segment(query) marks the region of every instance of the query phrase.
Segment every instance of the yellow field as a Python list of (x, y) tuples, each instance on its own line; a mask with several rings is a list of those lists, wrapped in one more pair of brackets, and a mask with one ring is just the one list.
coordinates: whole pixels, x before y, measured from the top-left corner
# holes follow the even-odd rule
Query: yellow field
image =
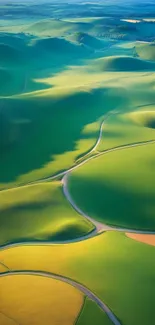
[[(4, 265), (3, 267), (3, 264), (0, 264), (0, 273), (7, 271), (7, 270)], [(1, 324), (1, 323), (0, 322), (0, 324)]]
[[(52, 272), (59, 275), (66, 276), (82, 284), (91, 290), (114, 311), (116, 316), (121, 320), (122, 324), (131, 325), (131, 317), (136, 306), (137, 310), (141, 310), (132, 320), (132, 325), (143, 324), (151, 324), (152, 315), (154, 314), (154, 306), (155, 292), (151, 290), (154, 279), (155, 253), (154, 247), (137, 242), (127, 237), (124, 233), (114, 232), (108, 232), (91, 239), (75, 243), (59, 245), (22, 246), (1, 250), (0, 255), (0, 260), (4, 262), (11, 270), (40, 270), (48, 272)], [(48, 291), (45, 296), (48, 297)], [(65, 321), (59, 324), (65, 324)], [(68, 299), (65, 296), (65, 301)], [(143, 301), (140, 300), (143, 296)]]
[(13, 319), (16, 323), (24, 325), (60, 325), (58, 324), (69, 325), (74, 324), (83, 304), (84, 297), (78, 290), (67, 284), (56, 280), (39, 276), (17, 275), (0, 277), (0, 313), (0, 325), (13, 325)]
[(14, 325), (17, 323), (15, 321), (9, 318), (5, 315), (0, 312), (0, 324), (3, 325)]

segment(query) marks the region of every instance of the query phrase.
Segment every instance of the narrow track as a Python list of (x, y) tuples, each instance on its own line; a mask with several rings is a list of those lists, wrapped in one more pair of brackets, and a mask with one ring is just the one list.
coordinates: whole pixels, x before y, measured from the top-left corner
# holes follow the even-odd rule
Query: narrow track
[[(96, 220), (87, 215), (87, 214), (78, 207), (72, 198), (69, 192), (68, 187), (68, 178), (71, 172), (82, 166), (91, 160), (95, 159), (101, 156), (115, 151), (127, 149), (135, 147), (138, 147), (146, 145), (155, 143), (155, 140), (149, 140), (151, 141), (147, 141), (139, 143), (130, 144), (118, 147), (104, 151), (99, 153), (94, 156), (88, 158), (79, 164), (62, 173), (61, 172), (61, 176), (63, 176), (62, 180), (63, 192), (67, 200), (78, 213), (93, 224), (95, 228), (93, 231), (88, 234), (81, 237), (69, 240), (59, 241), (43, 241), (39, 242), (35, 241), (23, 241), (16, 243), (1, 245), (0, 248), (2, 250), (19, 246), (45, 245), (43, 246), (50, 245), (69, 244), (92, 238), (106, 231), (114, 231), (134, 233), (139, 234), (150, 235), (154, 235), (155, 231), (151, 231), (134, 229), (125, 228), (114, 226), (110, 226)], [(38, 181), (37, 183), (48, 182), (46, 181), (52, 180), (58, 177), (59, 173), (57, 176), (53, 176), (49, 178)], [(36, 184), (36, 181), (35, 183), (32, 184)]]
[[(23, 242), (10, 244), (1, 246), (0, 249), (6, 249), (11, 248), (17, 246), (22, 246), (24, 245), (29, 246), (35, 245), (43, 246), (41, 245), (62, 244), (67, 244), (88, 239), (93, 237), (97, 235), (102, 232), (116, 230), (114, 231), (130, 232), (140, 234), (155, 234), (155, 232), (151, 232), (115, 227), (108, 226), (93, 219), (81, 210), (76, 204), (72, 198), (69, 192), (68, 187), (68, 177), (72, 171), (73, 171), (87, 163), (91, 160), (95, 159), (101, 156), (115, 151), (127, 149), (146, 145), (155, 143), (155, 140), (145, 141), (146, 142), (128, 144), (117, 147), (100, 152), (95, 155), (88, 158), (67, 170), (63, 172), (61, 172), (56, 175), (28, 184), (27, 185), (39, 183), (44, 182), (55, 179), (59, 177), (62, 177), (63, 192), (66, 198), (73, 208), (81, 215), (95, 226), (95, 230), (89, 234), (80, 238), (73, 240), (67, 240), (63, 242)], [(31, 275), (47, 277), (62, 281), (71, 285), (79, 290), (90, 299), (96, 303), (107, 315), (114, 325), (121, 325), (120, 321), (117, 318), (114, 313), (110, 310), (108, 306), (104, 303), (90, 290), (86, 287), (79, 283), (69, 278), (51, 273), (38, 271), (12, 271), (7, 267), (8, 271), (0, 273), (0, 277), (18, 275)], [(102, 136), (102, 131), (105, 120), (104, 120), (101, 125), (98, 139), (96, 143), (89, 153), (90, 154), (95, 151), (99, 144), (101, 140)], [(85, 158), (88, 154), (88, 153), (82, 157)], [(0, 264), (6, 267), (2, 262)]]
[(0, 274), (0, 277), (9, 276), (25, 275), (36, 276), (46, 277), (61, 281), (62, 281), (74, 287), (79, 290), (86, 296), (97, 304), (107, 315), (114, 325), (121, 325), (120, 321), (119, 321), (115, 315), (105, 303), (104, 304), (100, 298), (99, 298), (91, 291), (86, 287), (82, 285), (82, 284), (63, 276), (51, 273), (39, 271), (11, 271), (9, 272), (4, 272)]
[[(95, 156), (91, 157), (74, 167), (73, 167), (67, 171), (66, 171), (62, 174), (63, 178), (62, 179), (63, 193), (67, 200), (76, 211), (82, 216), (93, 224), (95, 228), (94, 230), (86, 235), (71, 240), (57, 241), (39, 241), (41, 242), (33, 241), (26, 241), (16, 243), (12, 243), (3, 245), (0, 246), (0, 249), (3, 250), (10, 248), (21, 246), (30, 246), (34, 245), (38, 246), (43, 245), (43, 246), (50, 245), (69, 244), (73, 243), (78, 242), (92, 238), (106, 231), (113, 231), (124, 232), (142, 234), (155, 234), (155, 231), (140, 230), (136, 229), (131, 229), (114, 226), (110, 226), (103, 223), (97, 221), (89, 216), (78, 207), (72, 198), (69, 192), (68, 187), (68, 178), (71, 172), (79, 167), (83, 165), (91, 160), (114, 151), (128, 149), (130, 148), (142, 146), (155, 143), (155, 140), (151, 140), (145, 142), (132, 144), (114, 148), (100, 153)], [(37, 182), (40, 183), (45, 182), (50, 179), (48, 178)], [(52, 179), (54, 178), (49, 178)]]

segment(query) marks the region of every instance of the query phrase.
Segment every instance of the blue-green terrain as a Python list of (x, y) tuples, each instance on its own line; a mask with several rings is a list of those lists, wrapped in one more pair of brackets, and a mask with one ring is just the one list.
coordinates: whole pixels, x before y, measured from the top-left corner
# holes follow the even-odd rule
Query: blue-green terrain
[(94, 325), (153, 325), (155, 317), (154, 303), (155, 299), (155, 199), (155, 28), (155, 0), (59, 0), (0, 0), (0, 283), (0, 325)]

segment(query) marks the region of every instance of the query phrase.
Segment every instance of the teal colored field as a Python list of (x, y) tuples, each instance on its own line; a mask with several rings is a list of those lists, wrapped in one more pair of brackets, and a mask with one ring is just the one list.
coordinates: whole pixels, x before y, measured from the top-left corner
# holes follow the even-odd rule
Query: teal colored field
[[(132, 30), (139, 38), (139, 30), (135, 29), (132, 23), (116, 19), (117, 25), (114, 18), (98, 17), (83, 17), (36, 20), (30, 16), (26, 21), (11, 25), (11, 21), (6, 20), (6, 24), (1, 28), (0, 43), (0, 59), (1, 65), (0, 74), (3, 80), (0, 85), (0, 104), (1, 108), (0, 115), (0, 149), (2, 153), (0, 161), (0, 188), (3, 189), (25, 184), (37, 180), (51, 176), (74, 165), (77, 159), (92, 149), (98, 139), (100, 123), (106, 113), (114, 110), (123, 113), (136, 110), (141, 106), (152, 106), (155, 101), (154, 85), (153, 81), (155, 70), (155, 62), (136, 55), (136, 47), (141, 45), (133, 39), (127, 39)], [(125, 118), (119, 128), (120, 121), (116, 121), (116, 132), (108, 134), (106, 148), (110, 147), (112, 143), (123, 142), (117, 141), (118, 137), (124, 138), (124, 129), (132, 127), (131, 132), (134, 141), (136, 141), (135, 136), (139, 138), (137, 129), (129, 125)], [(107, 33), (116, 33), (117, 38), (106, 37)], [(150, 137), (146, 130), (142, 133), (144, 138)], [(144, 31), (142, 22), (141, 29), (140, 36)], [(117, 128), (120, 135), (116, 134)], [(101, 143), (99, 150), (103, 148)], [(15, 167), (10, 169), (10, 165)]]
[(155, 169), (155, 7), (154, 0), (105, 0), (58, 0), (0, 0), (0, 325), (153, 325), (155, 317)]
[(117, 150), (103, 155), (87, 163), (71, 173), (69, 177), (69, 189), (73, 199), (82, 210), (93, 218), (114, 226), (135, 229), (155, 230), (155, 220), (154, 216), (155, 208), (155, 194), (154, 187), (155, 175), (153, 166), (155, 144), (146, 144), (146, 145)]
[(136, 49), (137, 54), (140, 58), (152, 61), (155, 61), (155, 44), (154, 42), (152, 42), (147, 43), (143, 43), (137, 44)]
[(75, 212), (75, 211), (64, 198), (60, 182), (55, 182), (53, 183), (45, 183), (27, 186), (19, 188), (3, 191), (0, 192), (0, 200), (1, 204), (0, 209), (0, 226), (1, 230), (0, 245), (2, 245), (10, 243), (32, 241), (58, 241), (71, 240), (85, 235), (94, 229), (93, 225)]
[(130, 56), (113, 56), (109, 57), (106, 57), (98, 59), (95, 61), (94, 66), (95, 69), (101, 71), (126, 71), (130, 72), (137, 71), (154, 71), (155, 69), (155, 63), (153, 62), (144, 61)]

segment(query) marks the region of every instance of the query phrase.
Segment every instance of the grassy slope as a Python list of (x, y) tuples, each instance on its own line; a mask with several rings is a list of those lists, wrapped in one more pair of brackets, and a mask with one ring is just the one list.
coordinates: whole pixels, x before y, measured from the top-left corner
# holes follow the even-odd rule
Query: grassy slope
[(82, 23), (78, 22), (69, 22), (61, 20), (58, 20), (51, 19), (42, 21), (44, 20), (42, 20), (34, 23), (35, 24), (30, 25), (30, 23), (27, 27), (26, 24), (23, 29), (25, 32), (29, 32), (37, 36), (58, 36), (56, 37), (62, 36), (65, 34), (72, 33), (78, 31), (84, 30), (85, 31), (89, 30), (90, 27), (92, 27), (92, 24), (88, 22), (87, 24), (83, 25)]
[[(77, 87), (88, 86), (88, 79), (95, 80), (92, 88), (97, 88), (101, 82), (104, 94), (102, 101), (97, 91), (93, 97), (94, 104), (92, 106), (92, 96), (83, 100), (83, 96), (79, 96), (79, 101), (75, 95), (73, 100), (64, 103), (64, 98), (50, 111), (53, 98), (49, 103), (46, 97), (50, 94), (51, 89), (47, 92), (43, 92), (43, 104), (41, 104), (42, 98), (37, 98), (36, 93), (28, 100), (10, 100), (10, 109), (21, 124), (24, 130), (18, 129), (13, 136), (17, 142), (13, 140), (14, 145), (9, 153), (8, 148), (2, 158), (0, 165), (1, 169), (0, 180), (3, 187), (25, 182), (52, 174), (73, 164), (77, 156), (86, 151), (94, 144), (97, 134), (97, 128), (92, 127), (92, 123), (100, 118), (106, 110), (119, 106), (121, 98), (124, 110), (142, 104), (149, 104), (154, 101), (154, 85), (152, 81), (154, 76), (150, 74), (149, 78), (145, 75), (127, 73), (126, 75), (121, 73), (102, 76), (96, 76), (94, 71), (92, 75), (88, 74), (85, 81), (82, 76)], [(154, 317), (154, 303), (155, 298), (153, 289), (154, 277), (155, 257), (153, 248), (133, 241), (122, 234), (111, 233), (77, 244), (52, 247), (22, 247), (0, 252), (1, 259), (8, 264), (10, 268), (41, 269), (62, 273), (84, 283), (98, 294), (114, 311), (120, 317), (123, 324), (131, 325), (144, 324), (151, 324)], [(98, 26), (93, 19), (87, 21), (89, 25), (77, 24), (49, 20), (24, 26), (7, 27), (10, 32), (25, 31), (40, 36), (61, 36), (68, 32), (86, 32), (91, 29), (94, 34), (109, 32), (109, 29), (104, 31), (103, 25), (100, 21)], [(116, 135), (116, 142), (122, 144), (125, 134), (126, 140), (139, 138), (141, 127), (132, 128), (134, 136), (129, 133), (131, 125), (127, 126), (128, 131), (119, 129), (117, 134), (108, 134), (108, 140), (107, 147), (114, 144)], [(105, 69), (109, 70), (126, 70), (126, 59), (124, 68), (120, 59), (116, 60), (107, 61), (97, 67), (100, 71)], [(23, 76), (19, 76), (17, 86), (15, 87), (16, 80), (5, 87), (2, 94), (10, 94), (11, 91), (16, 92), (23, 91)], [(72, 78), (64, 81), (58, 88), (68, 86), (68, 90), (74, 83), (75, 73)], [(87, 119), (82, 119), (83, 112), (87, 106), (98, 113), (88, 118), (91, 110), (87, 110)], [(40, 89), (29, 81), (25, 92)], [(137, 60), (128, 60), (135, 64), (128, 67), (133, 70), (137, 69)], [(110, 34), (116, 34), (118, 27), (114, 20), (114, 29), (111, 29)], [(129, 36), (132, 29), (126, 26), (125, 34)], [(96, 106), (96, 98), (101, 106), (99, 112)], [(154, 134), (149, 131), (145, 133), (146, 138)], [(146, 53), (145, 59), (150, 59), (150, 54)], [(144, 68), (152, 67), (144, 62)], [(76, 113), (73, 108), (77, 101)], [(139, 70), (143, 69), (143, 65), (139, 65)], [(35, 106), (35, 111), (29, 114)], [(126, 93), (127, 100), (123, 100)], [(86, 128), (91, 130), (85, 133)], [(21, 108), (19, 115), (16, 113)], [(123, 132), (120, 137), (118, 132)], [(147, 34), (146, 24), (144, 28)], [(121, 35), (121, 29), (117, 36)], [(111, 102), (109, 106), (109, 98), (111, 98)], [(16, 284), (14, 291), (18, 288)], [(48, 74), (52, 72), (48, 69)], [(2, 29), (7, 30), (6, 26)], [(115, 93), (118, 93), (117, 99)], [(108, 17), (108, 25), (110, 21)]]
[(141, 43), (136, 45), (136, 51), (138, 56), (143, 59), (148, 60), (155, 61), (155, 44), (153, 43)]
[(154, 71), (155, 69), (155, 65), (153, 62), (149, 62), (144, 60), (142, 60), (128, 56), (109, 56), (111, 57), (107, 57), (98, 59), (94, 62), (94, 66), (97, 70), (104, 71), (129, 71), (127, 72), (136, 71), (143, 71), (147, 70), (150, 71)]
[[(74, 288), (62, 282), (42, 277), (18, 275), (13, 276), (0, 277), (0, 285), (1, 289), (0, 300), (0, 312), (12, 319), (16, 320), (17, 323), (27, 325), (40, 325), (44, 324), (49, 325), (51, 324), (51, 319), (53, 325), (60, 324), (69, 325), (73, 325), (80, 311), (80, 309), (83, 303), (83, 294)], [(0, 323), (3, 325), (4, 323)]]
[(146, 111), (148, 110), (144, 110), (140, 112), (134, 112), (129, 115), (129, 119), (130, 118), (136, 123), (139, 125), (145, 126), (147, 128), (151, 129), (155, 129), (155, 110), (151, 109), (153, 110)]
[[(153, 102), (155, 98), (153, 85), (152, 81), (153, 75), (139, 72), (129, 73), (119, 71), (126, 67), (126, 60), (134, 66), (132, 70), (136, 69), (135, 58), (120, 57), (106, 58), (100, 60), (88, 61), (84, 61), (84, 58), (89, 57), (88, 53), (83, 50), (83, 47), (76, 45), (63, 39), (53, 38), (39, 38), (31, 42), (31, 46), (25, 47), (25, 44), (29, 44), (31, 37), (27, 35), (23, 41), (20, 40), (22, 57), (26, 65), (21, 64), (21, 67), (17, 61), (18, 68), (11, 71), (11, 75), (12, 81), (2, 90), (2, 94), (13, 93), (18, 95), (8, 98), (1, 98), (2, 106), (5, 106), (4, 113), (12, 120), (11, 135), (8, 142), (1, 155), (0, 168), (0, 187), (4, 188), (18, 184), (21, 184), (55, 174), (59, 171), (66, 169), (75, 163), (76, 158), (91, 149), (95, 142), (98, 135), (97, 131), (92, 131), (90, 126), (89, 134), (85, 135), (85, 129), (94, 122), (96, 122), (108, 111), (115, 108), (127, 110), (127, 109), (147, 102), (149, 104)], [(49, 20), (50, 21), (38, 22), (29, 27), (43, 30), (49, 28), (49, 24), (54, 24), (56, 28), (75, 25), (74, 23)], [(72, 65), (71, 56), (69, 49), (73, 49), (73, 53), (78, 51), (74, 48), (80, 48), (82, 62), (78, 62), (79, 66), (67, 68), (68, 64)], [(12, 49), (13, 38), (8, 33), (6, 38), (9, 45), (9, 49)], [(60, 60), (58, 60), (58, 54), (63, 53), (60, 51), (62, 43), (65, 50), (65, 55), (60, 55)], [(11, 50), (9, 55), (16, 61), (18, 60)], [(111, 69), (118, 72), (105, 73), (107, 72), (103, 71)], [(140, 68), (144, 65), (149, 63), (140, 61)], [(16, 70), (18, 78), (14, 76)], [(51, 55), (51, 50), (54, 46), (54, 50)], [(8, 36), (12, 39), (8, 42)], [(52, 67), (53, 57), (55, 58)], [(96, 25), (98, 20), (94, 20)], [(76, 26), (80, 30), (80, 25)], [(22, 68), (26, 66), (26, 71)], [(11, 164), (15, 168), (10, 168)], [(9, 69), (6, 73), (10, 73)]]
[(155, 129), (147, 126), (150, 122), (151, 127), (151, 121), (153, 121), (155, 112), (154, 111), (150, 112), (149, 106), (145, 111), (139, 111), (111, 116), (109, 118), (105, 123), (103, 130), (102, 137), (101, 141), (98, 147), (98, 150), (101, 151), (111, 148), (124, 145), (133, 143), (146, 141), (155, 139)]
[(0, 245), (7, 244), (5, 243), (33, 240), (41, 241), (42, 240), (67, 240), (76, 238), (84, 235), (93, 230), (91, 223), (84, 219), (74, 211), (74, 210), (65, 199), (62, 193), (61, 183), (57, 182), (51, 183), (46, 183), (27, 186), (10, 190), (2, 191), (0, 193), (0, 199), (1, 203), (0, 212), (0, 229), (1, 227)]
[(24, 21), (24, 24), (19, 23), (17, 22), (15, 26), (11, 25), (12, 26), (2, 26), (1, 29), (2, 32), (15, 33), (23, 33), (32, 35), (35, 37), (60, 37), (78, 32), (95, 32), (96, 36), (100, 31), (101, 30), (100, 26), (95, 26), (95, 22), (96, 20), (79, 21), (71, 20), (70, 21), (58, 19), (42, 19), (42, 20), (31, 22), (33, 21)]
[[(109, 100), (108, 107), (102, 106), (100, 102), (104, 100), (104, 94), (99, 90), (93, 91), (79, 91), (72, 94), (54, 98), (44, 98), (22, 99), (16, 100), (10, 99), (5, 102), (5, 113), (12, 117), (13, 122), (16, 121), (19, 133), (16, 141), (13, 146), (7, 148), (2, 154), (0, 163), (1, 171), (0, 175), (1, 187), (22, 183), (52, 175), (61, 170), (69, 167), (74, 164), (75, 159), (81, 154), (89, 150), (94, 144), (98, 135), (98, 129), (94, 132), (91, 128), (92, 123), (98, 120), (108, 109), (112, 104), (112, 99)], [(89, 133), (85, 134), (85, 128), (87, 131), (90, 124)], [(13, 169), (8, 166), (14, 165)], [(21, 121), (23, 121), (21, 126)]]
[(142, 325), (151, 324), (152, 320), (155, 316), (154, 304), (155, 296), (154, 286), (155, 280), (155, 275), (154, 271), (155, 265), (155, 251), (154, 247), (140, 243), (128, 238), (123, 233), (109, 232), (88, 240), (68, 245), (48, 246), (41, 246), (19, 247), (6, 250), (0, 252), (0, 259), (12, 269), (45, 270), (70, 277), (75, 280), (80, 282), (96, 293), (114, 312), (121, 321), (122, 324), (131, 325), (141, 324)]
[[(42, 78), (42, 83), (50, 84), (50, 89), (31, 93), (4, 100), (5, 108), (5, 112), (12, 120), (16, 122), (18, 136), (12, 147), (12, 145), (3, 152), (0, 163), (0, 174), (1, 188), (12, 186), (52, 175), (73, 165), (78, 156), (88, 151), (94, 144), (98, 136), (98, 130), (94, 132), (91, 128), (92, 123), (99, 121), (107, 111), (114, 109), (124, 110), (145, 103), (152, 104), (155, 98), (152, 82), (152, 75), (141, 73), (136, 74), (118, 73), (91, 73), (84, 69), (79, 69), (75, 68), (45, 80)], [(90, 126), (89, 133), (85, 134), (85, 130)], [(10, 168), (10, 163), (14, 168)]]
[(155, 210), (155, 192), (154, 188), (155, 174), (153, 166), (154, 162), (154, 154), (155, 144), (147, 144), (146, 146), (131, 148), (112, 152), (97, 158), (76, 170), (71, 173), (69, 180), (69, 188), (73, 198), (77, 205), (90, 216), (109, 224), (123, 227), (139, 229), (155, 230), (155, 220), (154, 216)]
[[(17, 20), (16, 24), (10, 23), (10, 20), (2, 20), (3, 25), (5, 21), (5, 26), (1, 26), (1, 31), (7, 31), (11, 33), (16, 33), (14, 32), (30, 34), (36, 36), (62, 36), (76, 32), (87, 32), (93, 35), (114, 40), (122, 40), (129, 41), (133, 40), (135, 41), (139, 39), (142, 40), (153, 39), (154, 33), (154, 24), (147, 23), (133, 24), (129, 22), (125, 21), (121, 21), (119, 18), (115, 18), (112, 13), (110, 7), (106, 6), (106, 7), (99, 10), (103, 12), (106, 11), (109, 17), (92, 17), (88, 18), (84, 17), (63, 19), (65, 18), (60, 19), (47, 19), (35, 20), (35, 16), (33, 16), (33, 21), (31, 16), (25, 20)], [(79, 8), (76, 7), (69, 10), (72, 12), (71, 17), (75, 15)], [(67, 6), (63, 11), (64, 15), (68, 16), (69, 12)], [(116, 8), (115, 6), (115, 13), (118, 8), (119, 11), (118, 16), (120, 13), (120, 7)], [(89, 16), (89, 10), (84, 13)], [(57, 18), (57, 11), (56, 9), (55, 16)], [(53, 8), (52, 10), (52, 16), (54, 16)], [(67, 8), (67, 15), (64, 13)], [(94, 12), (95, 15), (95, 8), (93, 8)], [(150, 10), (152, 9), (150, 6)], [(138, 9), (136, 8), (134, 11)], [(78, 15), (80, 16), (80, 12)]]
[[(82, 46), (74, 43), (62, 38), (53, 37), (41, 38), (35, 38), (31, 35), (26, 37), (24, 42), (24, 36), (20, 38), (21, 42), (16, 42), (17, 38), (14, 34), (11, 38), (10, 34), (6, 34), (4, 38), (0, 37), (0, 61), (1, 65), (0, 74), (0, 79), (4, 82), (0, 82), (0, 96), (9, 96), (41, 89), (46, 88), (45, 86), (34, 82), (37, 77), (53, 75), (53, 74), (64, 69), (69, 65), (74, 65), (83, 60), (91, 55), (90, 51)], [(1, 38), (3, 43), (1, 43)]]
[(77, 322), (76, 325), (88, 325), (86, 324), (93, 325), (112, 325), (112, 323), (104, 312), (99, 308), (97, 304), (96, 304), (92, 301), (90, 299), (86, 298), (83, 309), (82, 310)]

